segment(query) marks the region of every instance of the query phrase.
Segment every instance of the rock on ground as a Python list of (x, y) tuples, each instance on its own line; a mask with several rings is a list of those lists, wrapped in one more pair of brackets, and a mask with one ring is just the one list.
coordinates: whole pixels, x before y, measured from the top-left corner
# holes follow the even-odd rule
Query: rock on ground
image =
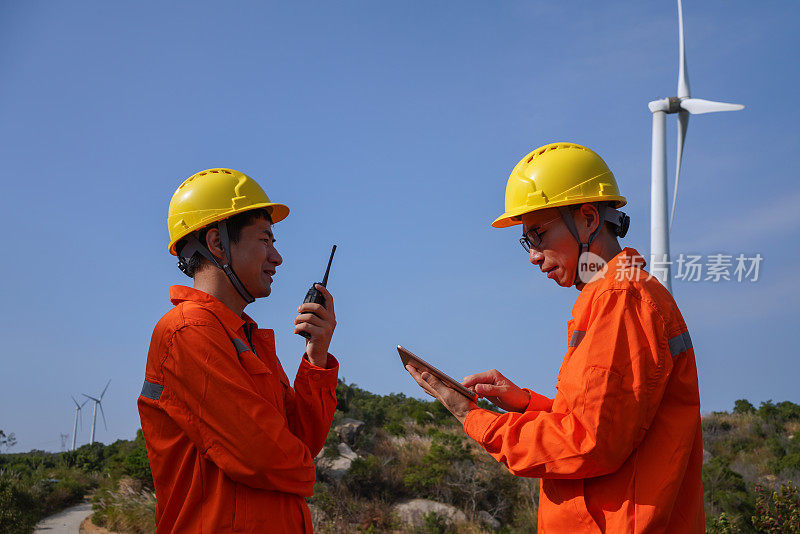
[(340, 457), (346, 458), (352, 460), (358, 459), (358, 454), (354, 452), (348, 444), (344, 443), (339, 443), (337, 447), (338, 451)]
[(352, 463), (359, 456), (345, 443), (338, 443), (338, 456), (334, 458), (324, 457), (324, 449), (316, 459), (316, 464), (322, 472), (335, 480), (340, 480), (348, 471)]
[(415, 528), (422, 528), (424, 525), (424, 517), (429, 513), (433, 512), (446, 520), (448, 524), (459, 523), (466, 522), (467, 518), (463, 512), (452, 506), (427, 499), (413, 499), (398, 504), (393, 507), (394, 511), (403, 522), (408, 524)]
[(365, 422), (349, 418), (344, 418), (335, 428), (335, 430), (341, 439), (350, 445), (354, 444), (356, 439), (363, 429)]
[(478, 512), (478, 518), (481, 523), (494, 530), (499, 530), (502, 526), (499, 520), (495, 519), (488, 511), (482, 510)]

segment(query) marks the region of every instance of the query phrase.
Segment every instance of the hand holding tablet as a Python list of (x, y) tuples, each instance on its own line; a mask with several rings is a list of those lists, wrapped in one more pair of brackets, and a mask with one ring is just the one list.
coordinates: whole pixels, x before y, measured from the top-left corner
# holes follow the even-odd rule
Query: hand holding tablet
[(476, 393), (465, 387), (459, 382), (424, 360), (420, 358), (398, 344), (397, 349), (404, 367), (410, 365), (422, 372), (427, 372), (441, 381), (450, 388), (456, 391), (468, 399), (473, 402), (477, 401), (478, 397)]

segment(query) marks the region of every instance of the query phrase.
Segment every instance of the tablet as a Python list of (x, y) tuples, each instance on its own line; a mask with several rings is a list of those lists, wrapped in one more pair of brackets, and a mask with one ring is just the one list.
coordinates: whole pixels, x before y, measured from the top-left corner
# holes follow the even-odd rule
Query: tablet
[(463, 386), (462, 384), (401, 346), (398, 344), (397, 349), (404, 367), (409, 364), (418, 369), (430, 373), (445, 383), (451, 388), (457, 391), (466, 397), (473, 401), (477, 401), (477, 394)]

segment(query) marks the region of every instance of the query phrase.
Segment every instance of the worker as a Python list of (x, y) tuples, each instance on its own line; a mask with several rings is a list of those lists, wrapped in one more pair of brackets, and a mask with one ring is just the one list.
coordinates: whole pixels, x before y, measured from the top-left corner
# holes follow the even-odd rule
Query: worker
[[(503, 410), (504, 414), (481, 408), (425, 371), (406, 367), (421, 387), (440, 401), (462, 423), (464, 431), (516, 476), (541, 478), (538, 517), (539, 533), (704, 533), (704, 506), (701, 475), (702, 443), (698, 384), (694, 352), (684, 319), (668, 290), (644, 270), (644, 259), (633, 248), (621, 248), (617, 240), (626, 234), (630, 218), (618, 209), (627, 203), (606, 163), (594, 151), (574, 143), (554, 143), (540, 147), (524, 157), (513, 170), (506, 186), (505, 212), (491, 224), (499, 228), (522, 225), (522, 244), (532, 264), (561, 287), (575, 286), (580, 292), (567, 325), (566, 350), (553, 399), (516, 385), (495, 369), (466, 377), (462, 383)], [(539, 312), (531, 301), (530, 321), (533, 325)]]
[(314, 458), (324, 445), (335, 411), (338, 362), (328, 351), (336, 323), (333, 298), (324, 286), (315, 286), (326, 298), (325, 306), (309, 302), (299, 306), (294, 331), (309, 337), (292, 387), (276, 354), (274, 331), (260, 328), (243, 310), (256, 299), (267, 297), (282, 258), (275, 247), (274, 226), (290, 213), (285, 205), (272, 202), (254, 179), (233, 169), (217, 168), (199, 172), (183, 182), (172, 197), (168, 212), (169, 252), (177, 256), (180, 269), (193, 279), (193, 287), (171, 286), (170, 295), (173, 306), (156, 325), (148, 352), (144, 384), (137, 402), (157, 499), (155, 515), (157, 533), (311, 533), (313, 528), (305, 498), (312, 495), (315, 478)]

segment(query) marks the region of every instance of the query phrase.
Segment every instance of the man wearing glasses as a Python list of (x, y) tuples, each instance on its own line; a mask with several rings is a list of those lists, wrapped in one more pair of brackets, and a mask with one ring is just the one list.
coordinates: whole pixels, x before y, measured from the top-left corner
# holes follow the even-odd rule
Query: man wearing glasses
[(595, 152), (574, 143), (555, 143), (538, 148), (522, 159), (512, 172), (506, 187), (505, 212), (492, 223), (495, 228), (523, 225), (521, 242), (532, 264), (561, 287), (576, 287), (580, 292), (568, 323), (568, 342), (553, 399), (519, 387), (495, 369), (466, 377), (462, 383), (504, 410), (505, 414), (483, 409), (429, 374), (408, 366), (408, 370), (423, 389), (443, 403), (463, 425), (464, 431), (517, 476), (541, 478), (538, 532), (629, 532), (704, 533), (700, 407), (695, 358), (687, 327), (669, 291), (643, 269), (645, 262), (634, 248), (621, 248), (617, 239), (626, 235), (629, 218), (617, 209), (626, 203), (609, 168)]

